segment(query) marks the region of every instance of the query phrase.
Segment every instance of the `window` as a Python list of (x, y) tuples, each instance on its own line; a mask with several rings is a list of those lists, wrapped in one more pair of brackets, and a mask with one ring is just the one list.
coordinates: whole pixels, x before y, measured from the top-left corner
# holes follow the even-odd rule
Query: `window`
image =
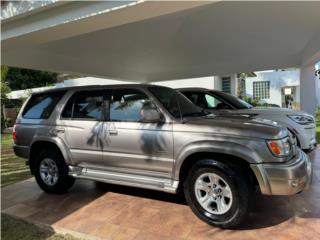
[(194, 116), (203, 116), (207, 115), (206, 113), (202, 111), (202, 109), (193, 104), (190, 100), (181, 93), (177, 91), (170, 88), (154, 86), (155, 87), (148, 87), (149, 91), (153, 94), (172, 116), (176, 118), (180, 118)]
[(222, 102), (213, 96), (202, 92), (184, 92), (183, 94), (189, 99), (196, 105), (202, 108), (216, 108), (219, 103), (221, 103)]
[(24, 118), (31, 119), (46, 119), (50, 116), (56, 105), (65, 93), (65, 91), (61, 91), (57, 92), (52, 92), (37, 94), (33, 95), (28, 102), (24, 110), (22, 115)]
[(258, 82), (253, 82), (253, 98), (258, 99), (269, 99), (270, 97), (270, 81), (260, 81)]
[(148, 97), (142, 92), (138, 90), (132, 89), (119, 89), (112, 92), (110, 103), (110, 121), (130, 121), (137, 122), (141, 120), (141, 110), (145, 104), (149, 104)]
[(101, 91), (83, 91), (75, 93), (72, 97), (71, 97), (63, 111), (62, 116), (63, 118), (84, 119), (90, 119), (95, 120), (102, 119), (103, 117), (103, 92)]
[(231, 94), (231, 78), (229, 77), (223, 77), (222, 80), (222, 92), (226, 93)]
[(213, 96), (209, 95), (210, 94), (205, 94), (206, 104), (207, 102), (207, 108), (216, 108), (219, 103), (220, 105), (221, 101), (220, 101)]

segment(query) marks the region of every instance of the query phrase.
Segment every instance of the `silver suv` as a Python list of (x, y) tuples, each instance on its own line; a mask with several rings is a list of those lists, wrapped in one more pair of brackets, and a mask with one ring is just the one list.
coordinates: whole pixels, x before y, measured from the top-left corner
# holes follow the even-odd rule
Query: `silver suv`
[(243, 116), (217, 116), (205, 113), (202, 109), (194, 105), (178, 91), (168, 88), (151, 85), (118, 85), (114, 86), (98, 86), (57, 89), (35, 94), (27, 100), (18, 117), (13, 133), (15, 154), (25, 158), (38, 184), (47, 193), (61, 193), (67, 191), (73, 184), (76, 178), (85, 179), (175, 193), (180, 190), (184, 192), (187, 202), (195, 214), (207, 223), (224, 228), (234, 227), (241, 223), (248, 214), (253, 191), (257, 185), (263, 195), (290, 195), (300, 192), (309, 184), (311, 177), (311, 164), (308, 156), (297, 147), (295, 138), (290, 136), (287, 130), (267, 120)]

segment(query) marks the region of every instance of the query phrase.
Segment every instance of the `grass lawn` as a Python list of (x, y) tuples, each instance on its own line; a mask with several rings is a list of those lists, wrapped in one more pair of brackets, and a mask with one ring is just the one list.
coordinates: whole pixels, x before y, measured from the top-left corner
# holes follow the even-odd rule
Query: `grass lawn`
[[(69, 235), (63, 235), (57, 234), (52, 231), (42, 229), (35, 225), (31, 224), (19, 219), (16, 219), (4, 214), (1, 214), (1, 239), (6, 240), (75, 240), (77, 239)], [(16, 156), (14, 153), (12, 148), (13, 142), (11, 134), (1, 134), (1, 188), (14, 183), (33, 177), (31, 176), (29, 168), (25, 164), (25, 160)]]
[(45, 230), (34, 225), (30, 223), (10, 217), (4, 214), (1, 214), (1, 239), (6, 240), (76, 240), (75, 238), (69, 235), (65, 235), (57, 234), (52, 231), (48, 230)]
[(25, 160), (16, 156), (14, 153), (12, 148), (13, 142), (11, 135), (12, 134), (2, 134), (1, 137), (1, 187), (3, 187), (16, 182), (24, 180), (28, 178), (32, 177), (29, 170), (28, 166), (25, 165)]

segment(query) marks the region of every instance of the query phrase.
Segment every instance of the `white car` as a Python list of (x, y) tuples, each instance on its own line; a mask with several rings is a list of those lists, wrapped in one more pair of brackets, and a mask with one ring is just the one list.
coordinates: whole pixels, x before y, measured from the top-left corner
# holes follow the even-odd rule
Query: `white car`
[(248, 103), (238, 98), (226, 93), (220, 91), (201, 88), (183, 88), (178, 90), (191, 100), (195, 104), (210, 112), (217, 114), (236, 114), (257, 116), (257, 117), (271, 120), (277, 122), (282, 125), (287, 127), (290, 132), (296, 137), (300, 148), (306, 151), (312, 151), (316, 146), (316, 130), (315, 119), (313, 116), (302, 111), (297, 111), (285, 108), (270, 107), (254, 107)]

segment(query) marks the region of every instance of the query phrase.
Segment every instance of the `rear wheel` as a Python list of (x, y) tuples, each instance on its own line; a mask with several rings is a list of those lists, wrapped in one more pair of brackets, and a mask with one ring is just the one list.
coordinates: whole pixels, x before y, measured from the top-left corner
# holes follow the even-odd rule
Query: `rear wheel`
[(69, 176), (68, 175), (68, 167), (65, 162), (61, 154), (51, 149), (40, 152), (36, 158), (36, 162), (34, 172), (35, 177), (37, 182), (41, 189), (48, 193), (63, 193), (67, 191), (75, 183), (75, 179)]
[(245, 219), (249, 212), (249, 208), (251, 189), (249, 181), (241, 174), (241, 171), (235, 171), (225, 164), (214, 160), (201, 160), (194, 165), (184, 183), (184, 189), (186, 200), (193, 211), (197, 216), (208, 224), (224, 228), (233, 228), (239, 225)]

